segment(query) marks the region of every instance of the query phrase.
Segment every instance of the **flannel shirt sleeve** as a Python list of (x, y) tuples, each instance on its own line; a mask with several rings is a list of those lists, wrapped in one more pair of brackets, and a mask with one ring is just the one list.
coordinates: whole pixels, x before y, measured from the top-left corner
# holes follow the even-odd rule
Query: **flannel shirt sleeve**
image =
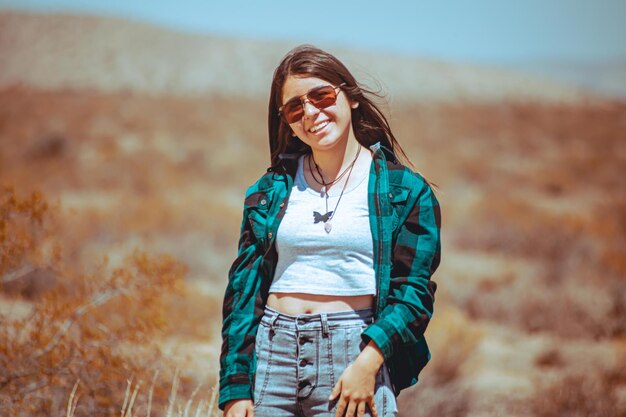
[(379, 315), (379, 319), (363, 332), (364, 341), (373, 340), (384, 355), (386, 361), (394, 355), (394, 347), (415, 344), (422, 338), (433, 312), (434, 296), (437, 284), (430, 278), (439, 266), (441, 254), (440, 232), (441, 228), (441, 216), (439, 203), (427, 182), (421, 179), (417, 197), (404, 222), (400, 226), (395, 244), (392, 250), (392, 263), (389, 293), (386, 306)]
[[(237, 256), (228, 273), (228, 282), (225, 292), (222, 311), (223, 316), (222, 327), (222, 343), (220, 359), (219, 402), (219, 408), (223, 410), (225, 405), (229, 401), (237, 399), (253, 399), (252, 377), (255, 369), (254, 345), (258, 324), (254, 319), (254, 285), (258, 285), (259, 280), (254, 278), (254, 274), (258, 274), (259, 266), (263, 259), (259, 252), (259, 245), (248, 220), (246, 207), (244, 207), (243, 220), (241, 225)], [(245, 195), (250, 195), (250, 189)]]

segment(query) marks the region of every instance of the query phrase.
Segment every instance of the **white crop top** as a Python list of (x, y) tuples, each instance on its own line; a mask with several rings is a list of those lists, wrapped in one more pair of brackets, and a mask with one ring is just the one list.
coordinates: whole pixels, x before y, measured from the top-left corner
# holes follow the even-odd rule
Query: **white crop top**
[[(358, 179), (346, 188), (332, 220), (332, 229), (329, 234), (325, 231), (324, 222), (318, 217), (326, 213), (326, 198), (308, 186), (303, 173), (304, 155), (298, 159), (298, 170), (285, 214), (277, 231), (276, 244), (278, 259), (273, 281), (268, 292), (301, 293), (327, 295), (350, 296), (376, 294), (375, 275), (373, 265), (373, 240), (369, 223), (368, 188), (369, 167), (354, 167), (350, 180)], [(338, 186), (330, 189), (328, 200), (328, 211), (334, 211), (341, 191)], [(319, 213), (316, 224), (314, 212)]]

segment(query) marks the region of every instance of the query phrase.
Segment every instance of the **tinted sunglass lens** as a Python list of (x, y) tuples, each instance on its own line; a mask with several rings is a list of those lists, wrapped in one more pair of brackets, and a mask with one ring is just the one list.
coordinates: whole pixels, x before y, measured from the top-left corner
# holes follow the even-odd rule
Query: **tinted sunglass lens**
[(304, 113), (301, 103), (293, 103), (286, 105), (283, 109), (283, 113), (286, 120), (288, 124), (294, 123), (301, 119)]
[(318, 108), (324, 108), (329, 106), (333, 104), (336, 100), (336, 96), (334, 88), (329, 86), (325, 86), (314, 91), (308, 94), (309, 101)]

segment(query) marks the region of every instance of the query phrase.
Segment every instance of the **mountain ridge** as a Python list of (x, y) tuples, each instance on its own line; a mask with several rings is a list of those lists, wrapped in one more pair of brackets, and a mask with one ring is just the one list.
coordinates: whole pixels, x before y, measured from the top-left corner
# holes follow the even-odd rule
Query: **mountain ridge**
[[(259, 97), (267, 97), (273, 72), (280, 59), (294, 44), (290, 42), (269, 41), (222, 37), (179, 31), (140, 21), (106, 16), (63, 14), (39, 14), (30, 12), (0, 11), (0, 55), (4, 57), (0, 75), (0, 88), (23, 84), (32, 87), (46, 90), (65, 89), (93, 89), (103, 91), (128, 90), (151, 94), (200, 95), (215, 93)], [(342, 59), (359, 80), (375, 86), (379, 83), (392, 99), (403, 101), (494, 101), (510, 99), (524, 101), (575, 102), (592, 99), (594, 95), (582, 89), (507, 70), (452, 63), (431, 59), (362, 51), (319, 44)]]

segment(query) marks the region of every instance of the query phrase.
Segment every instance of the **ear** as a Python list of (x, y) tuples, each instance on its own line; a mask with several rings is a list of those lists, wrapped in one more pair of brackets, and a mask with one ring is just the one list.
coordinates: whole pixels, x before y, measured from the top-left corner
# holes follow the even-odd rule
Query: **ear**
[(359, 102), (357, 101), (355, 101), (351, 103), (350, 106), (352, 109), (356, 109), (359, 105)]

